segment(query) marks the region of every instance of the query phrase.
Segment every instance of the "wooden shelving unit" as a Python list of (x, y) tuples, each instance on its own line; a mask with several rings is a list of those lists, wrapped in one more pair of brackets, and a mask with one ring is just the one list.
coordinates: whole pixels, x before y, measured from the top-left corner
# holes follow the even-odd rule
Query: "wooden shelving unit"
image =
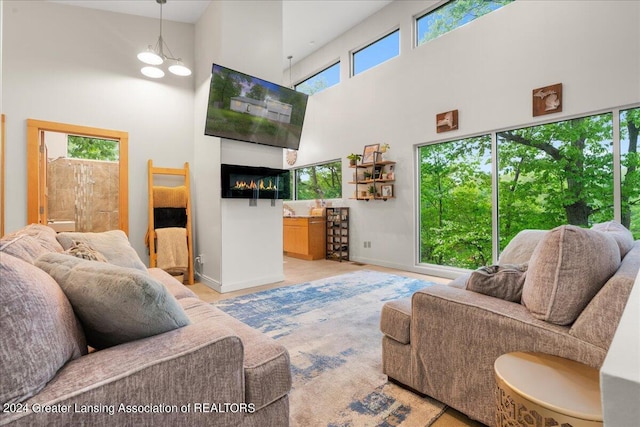
[[(394, 191), (395, 173), (395, 161), (381, 161), (375, 161), (371, 163), (363, 163), (349, 166), (355, 170), (354, 179), (348, 183), (356, 185), (355, 196), (351, 199), (368, 201), (371, 200), (386, 200), (395, 198)], [(373, 188), (376, 191), (372, 192)]]
[(345, 207), (326, 207), (326, 229), (327, 233), (326, 240), (326, 259), (330, 260), (341, 261), (349, 261), (349, 208)]

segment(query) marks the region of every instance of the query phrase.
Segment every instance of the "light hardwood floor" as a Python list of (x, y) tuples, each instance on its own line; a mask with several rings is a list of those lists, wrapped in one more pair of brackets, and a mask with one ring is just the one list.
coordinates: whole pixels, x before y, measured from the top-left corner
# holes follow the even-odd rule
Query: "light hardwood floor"
[[(234, 292), (221, 294), (201, 283), (196, 283), (190, 287), (203, 301), (212, 302), (274, 288), (299, 284), (349, 272), (367, 269), (421, 279), (438, 283), (446, 283), (450, 280), (406, 271), (392, 269), (384, 267), (348, 262), (339, 262), (323, 260), (308, 261), (284, 257), (284, 281)], [(474, 421), (459, 412), (449, 408), (431, 427), (481, 427), (485, 425)]]

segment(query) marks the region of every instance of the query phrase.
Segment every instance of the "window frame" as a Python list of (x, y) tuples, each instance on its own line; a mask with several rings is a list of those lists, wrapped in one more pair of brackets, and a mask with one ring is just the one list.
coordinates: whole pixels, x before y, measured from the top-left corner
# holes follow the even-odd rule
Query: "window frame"
[[(463, 24), (441, 34), (434, 38), (421, 43), (419, 39), (419, 20), (445, 7), (449, 4), (458, 0), (443, 0), (417, 14), (413, 15), (413, 31), (412, 44), (413, 48), (419, 47), (446, 34), (472, 22), (476, 19), (486, 15), (507, 5), (506, 4), (500, 7), (475, 18)], [(510, 2), (514, 2), (517, 0), (513, 0)]]
[(340, 77), (341, 75), (341, 63), (340, 58), (330, 63), (330, 65), (323, 67), (318, 71), (305, 78), (297, 83), (293, 85), (294, 90), (300, 92), (297, 87), (316, 77), (335, 66), (338, 65), (338, 80), (337, 82), (322, 89), (312, 94), (307, 94), (310, 96), (314, 94), (319, 93), (329, 88), (337, 85), (341, 83)]
[(492, 176), (492, 245), (493, 263), (497, 262), (499, 255), (499, 250), (498, 193), (497, 134), (503, 132), (549, 124), (608, 113), (612, 114), (613, 138), (612, 142), (613, 164), (612, 174), (613, 188), (613, 220), (620, 222), (622, 213), (621, 198), (621, 163), (620, 114), (624, 111), (640, 108), (640, 103), (632, 103), (611, 108), (607, 108), (559, 117), (548, 118), (545, 120), (514, 125), (447, 138), (440, 139), (414, 144), (413, 149), (415, 173), (414, 178), (414, 222), (415, 226), (414, 237), (414, 258), (415, 266), (426, 273), (453, 278), (469, 271), (458, 267), (425, 263), (421, 261), (421, 242), (420, 199), (421, 193), (420, 178), (420, 150), (423, 146), (452, 142), (482, 135), (491, 135), (492, 143), (491, 164)]
[[(377, 37), (373, 40), (368, 42), (361, 46), (350, 51), (350, 77), (354, 77), (376, 67), (393, 59), (401, 55), (401, 29), (399, 25), (394, 27), (390, 30), (383, 33), (383, 35)], [(388, 58), (357, 73), (356, 72), (356, 54), (357, 54), (374, 45), (380, 42), (390, 36), (397, 33), (398, 35), (398, 54)]]
[[(343, 194), (342, 169), (343, 163), (341, 158), (337, 158), (329, 160), (295, 167), (290, 169), (291, 174), (292, 186), (292, 196), (291, 201), (299, 201), (316, 200), (314, 199), (302, 199), (298, 198), (298, 184), (297, 175), (299, 170), (313, 167), (322, 166), (328, 165), (334, 163), (338, 163), (341, 165), (338, 169), (340, 172), (340, 193), (339, 197), (331, 197), (328, 199), (339, 199), (343, 198)], [(326, 198), (321, 198), (324, 200)]]

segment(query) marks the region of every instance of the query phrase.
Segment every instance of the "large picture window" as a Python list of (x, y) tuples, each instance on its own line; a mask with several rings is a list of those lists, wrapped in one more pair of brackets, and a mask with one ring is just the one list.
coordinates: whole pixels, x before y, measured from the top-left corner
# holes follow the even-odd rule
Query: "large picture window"
[(419, 149), (420, 167), (420, 262), (425, 263), (465, 268), (473, 268), (490, 263), (492, 254), (491, 235), (492, 223), (491, 186), (491, 138), (487, 135), (480, 137), (424, 146)]
[[(593, 224), (617, 219), (633, 233), (635, 239), (640, 239), (640, 157), (638, 153), (638, 142), (640, 130), (640, 107), (619, 111), (619, 132), (614, 132), (614, 116), (618, 111), (574, 118), (562, 121), (497, 132), (491, 135), (432, 144), (419, 147), (420, 235), (420, 263), (472, 269), (495, 262), (494, 256), (502, 250), (519, 231), (526, 229), (550, 229), (567, 224), (590, 228)], [(491, 143), (492, 136), (495, 140), (496, 153), (492, 153)], [(497, 200), (497, 207), (492, 207), (492, 200)], [(498, 173), (492, 178), (492, 170)]]
[(621, 177), (621, 223), (631, 230), (635, 239), (640, 239), (640, 157), (638, 151), (638, 143), (640, 127), (640, 108), (636, 108), (620, 112)]
[(585, 227), (612, 219), (614, 215), (613, 202), (612, 114), (608, 113), (498, 133), (499, 185), (499, 229), (501, 249), (522, 229), (551, 229), (560, 225), (569, 224)]
[(342, 197), (342, 167), (341, 160), (337, 160), (331, 162), (294, 169), (295, 200), (301, 200), (328, 199)]

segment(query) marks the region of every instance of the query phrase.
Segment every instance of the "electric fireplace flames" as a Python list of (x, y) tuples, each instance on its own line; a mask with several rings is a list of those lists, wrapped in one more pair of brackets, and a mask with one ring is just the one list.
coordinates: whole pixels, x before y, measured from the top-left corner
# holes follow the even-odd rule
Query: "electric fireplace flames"
[(222, 164), (221, 169), (222, 197), (227, 198), (272, 199), (290, 199), (290, 173), (288, 170), (246, 166)]

